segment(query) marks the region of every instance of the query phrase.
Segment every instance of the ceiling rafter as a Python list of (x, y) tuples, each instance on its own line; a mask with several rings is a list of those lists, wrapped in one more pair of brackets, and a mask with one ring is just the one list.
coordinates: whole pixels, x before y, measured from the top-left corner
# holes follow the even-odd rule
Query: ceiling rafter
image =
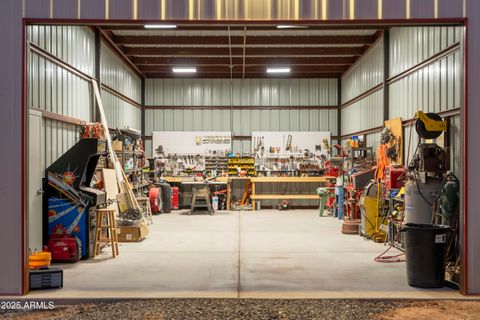
[[(248, 52), (249, 56), (323, 56), (336, 56), (340, 55), (355, 56), (361, 56), (366, 49), (363, 47), (344, 47), (294, 48), (284, 47), (270, 48), (272, 47), (264, 48), (253, 47), (255, 48), (249, 48)], [(163, 48), (141, 47), (124, 47), (124, 53), (128, 56), (224, 56), (229, 57), (229, 47), (215, 48), (186, 47), (178, 48)], [(232, 49), (232, 56), (242, 56), (242, 48), (236, 47)]]
[[(351, 64), (355, 61), (354, 57), (346, 56), (304, 57), (290, 57), (286, 58), (276, 57), (250, 57), (246, 56), (246, 65), (260, 65), (281, 64), (308, 65), (346, 65)], [(209, 65), (229, 65), (229, 61), (228, 57), (218, 58), (220, 57), (196, 57), (192, 58), (180, 57), (147, 57), (133, 56), (131, 58), (134, 63), (138, 65), (166, 65), (170, 66), (175, 65), (181, 65), (194, 64), (198, 66)], [(233, 65), (241, 65), (243, 62), (242, 58), (238, 57), (233, 57)]]
[[(233, 78), (338, 78), (356, 62), (383, 34), (383, 28), (364, 28), (360, 30), (336, 26), (316, 26), (311, 28), (298, 30), (279, 30), (271, 25), (229, 25), (230, 39), (225, 30), (226, 25), (213, 26), (191, 25), (180, 25), (174, 30), (145, 30), (143, 26), (100, 26), (102, 34), (110, 46), (114, 46), (122, 58), (126, 59), (133, 68), (146, 78), (229, 78), (231, 74)], [(271, 75), (265, 72), (268, 66), (288, 66), (292, 71), (288, 74)], [(176, 66), (193, 66), (198, 71), (194, 74), (173, 74), (172, 68)]]
[[(248, 37), (249, 38), (248, 45), (309, 45), (313, 44), (318, 45), (356, 45), (373, 44), (376, 38), (373, 36), (257, 36), (249, 34)], [(144, 45), (167, 44), (172, 46), (177, 45), (218, 45), (229, 46), (224, 36), (191, 36), (187, 35), (181, 36), (156, 36), (152, 35), (132, 36), (121, 36), (115, 35), (113, 40), (117, 43), (123, 45)], [(244, 40), (244, 36), (232, 36), (232, 45), (243, 45)]]

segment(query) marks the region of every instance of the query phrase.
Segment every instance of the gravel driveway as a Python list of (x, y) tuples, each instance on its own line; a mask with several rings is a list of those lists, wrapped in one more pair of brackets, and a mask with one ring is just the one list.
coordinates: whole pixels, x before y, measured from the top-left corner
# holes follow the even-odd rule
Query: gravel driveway
[(92, 303), (72, 305), (57, 305), (55, 309), (50, 311), (18, 312), (10, 312), (0, 311), (0, 319), (20, 319), (59, 320), (76, 319), (80, 320), (111, 319), (150, 319), (181, 320), (188, 319), (194, 320), (217, 319), (221, 320), (240, 319), (302, 319), (342, 320), (361, 319), (406, 319), (417, 319), (414, 315), (422, 316), (418, 319), (425, 319), (429, 314), (436, 315), (435, 319), (480, 319), (480, 302), (470, 302), (456, 301), (452, 302), (426, 301), (419, 302), (405, 301), (341, 300), (325, 300), (305, 299), (301, 300), (271, 299), (155, 299), (149, 300), (119, 301), (107, 303)]

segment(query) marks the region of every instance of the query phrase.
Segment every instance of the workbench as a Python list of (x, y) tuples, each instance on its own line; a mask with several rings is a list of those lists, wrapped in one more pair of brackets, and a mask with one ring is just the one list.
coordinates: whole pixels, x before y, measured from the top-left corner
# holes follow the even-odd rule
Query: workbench
[(294, 199), (299, 200), (315, 200), (320, 199), (319, 195), (315, 194), (256, 194), (256, 184), (259, 183), (315, 183), (318, 185), (314, 188), (322, 186), (326, 183), (336, 179), (335, 177), (252, 177), (250, 179), (252, 192), (250, 197), (252, 201), (252, 210), (255, 210), (256, 200), (290, 200)]
[[(226, 203), (227, 210), (231, 210), (231, 192), (232, 190), (231, 185), (234, 180), (244, 180), (251, 183), (251, 193), (250, 197), (252, 201), (252, 210), (255, 210), (256, 199), (257, 200), (316, 200), (321, 198), (316, 194), (256, 194), (256, 183), (317, 183), (313, 190), (337, 178), (333, 177), (244, 177), (230, 176), (228, 177), (218, 177), (213, 181), (208, 182), (210, 185), (219, 184), (223, 184), (227, 186), (227, 205)], [(187, 185), (202, 184), (206, 182), (194, 182), (191, 177), (162, 177), (163, 180), (170, 183), (179, 183)]]

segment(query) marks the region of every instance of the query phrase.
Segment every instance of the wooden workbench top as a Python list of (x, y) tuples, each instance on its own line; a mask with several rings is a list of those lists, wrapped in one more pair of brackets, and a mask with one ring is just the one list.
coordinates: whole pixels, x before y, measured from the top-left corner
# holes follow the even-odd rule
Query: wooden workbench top
[[(336, 179), (335, 177), (324, 177), (326, 176), (318, 177), (274, 177), (276, 176), (268, 177), (241, 177), (232, 176), (228, 177), (217, 177), (214, 181), (221, 182), (228, 182), (234, 180), (249, 180), (255, 183), (291, 183), (304, 183), (327, 182)], [(171, 183), (175, 182), (179, 183), (188, 181), (191, 182), (192, 177), (183, 177), (180, 176), (176, 177), (162, 177), (161, 179)]]
[(335, 179), (337, 178), (331, 177), (252, 177), (250, 182), (257, 183), (261, 182), (264, 183), (270, 183), (268, 182), (275, 183), (306, 183), (323, 182), (327, 182), (330, 180)]

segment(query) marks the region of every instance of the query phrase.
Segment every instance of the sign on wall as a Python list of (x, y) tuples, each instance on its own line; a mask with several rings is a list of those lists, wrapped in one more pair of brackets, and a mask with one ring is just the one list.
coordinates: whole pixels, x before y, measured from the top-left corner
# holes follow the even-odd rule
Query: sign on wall
[(202, 155), (211, 154), (214, 152), (221, 153), (232, 149), (231, 131), (154, 131), (152, 134), (152, 155), (156, 156), (158, 154), (157, 150), (161, 147), (165, 156), (172, 154), (198, 154)]

